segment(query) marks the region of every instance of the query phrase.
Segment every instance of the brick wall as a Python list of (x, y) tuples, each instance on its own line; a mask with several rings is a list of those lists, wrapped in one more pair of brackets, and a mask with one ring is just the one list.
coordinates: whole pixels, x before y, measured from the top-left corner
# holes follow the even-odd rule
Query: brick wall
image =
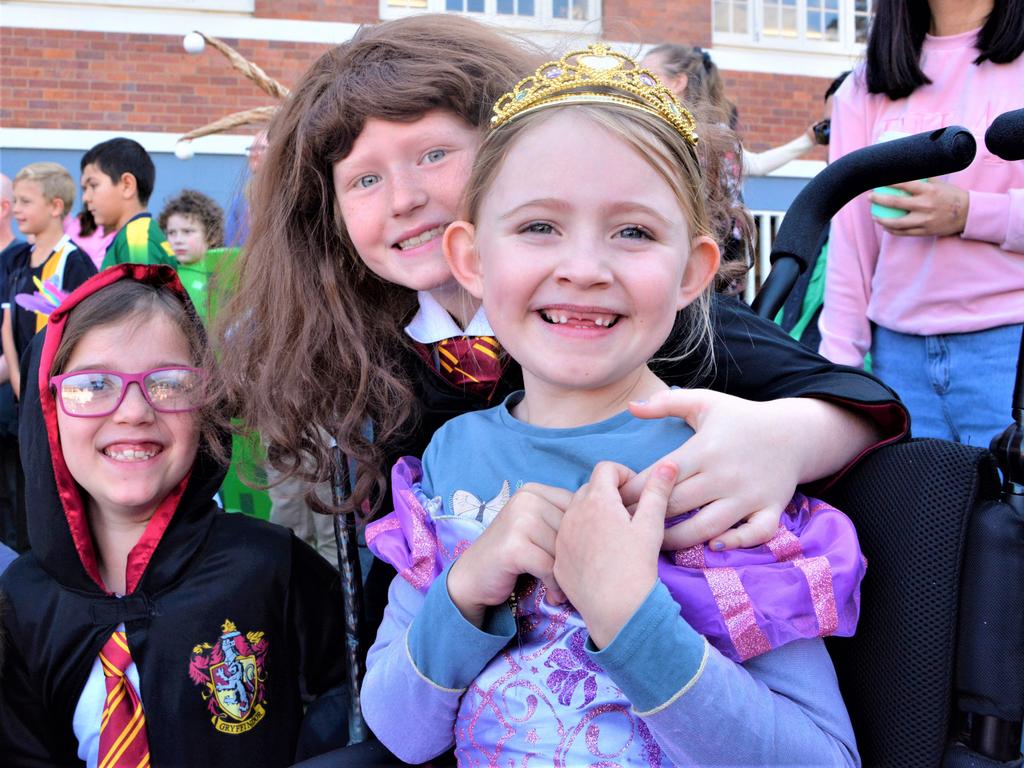
[(603, 32), (607, 39), (654, 44), (670, 42), (692, 45), (709, 46), (711, 42), (711, 0), (607, 0), (603, 0)]
[(331, 22), (367, 23), (376, 21), (379, 16), (379, 0), (255, 0), (254, 15), (261, 18), (274, 18)]
[[(738, 130), (746, 149), (760, 151), (793, 139), (822, 117), (823, 95), (832, 78), (801, 77), (803, 76), (724, 71), (727, 96), (738, 106), (740, 120)], [(826, 160), (827, 153), (824, 148), (817, 148), (802, 159)]]
[[(200, 55), (186, 55), (179, 36), (22, 29), (5, 29), (0, 37), (0, 123), (6, 127), (182, 133), (230, 112), (270, 104), (269, 98), (233, 70), (224, 58), (210, 48)], [(823, 92), (829, 80), (821, 78), (737, 72), (725, 72), (728, 93), (740, 110), (740, 131), (746, 147), (757, 151), (791, 139), (819, 118)], [(670, 4), (653, 0), (604, 0), (605, 38), (646, 43), (669, 41), (709, 44), (711, 3), (707, 0), (679, 0)], [(287, 86), (292, 86), (327, 45), (286, 42), (229, 39), (225, 40)], [(378, 9), (377, 0), (256, 0), (256, 16), (275, 14), (290, 18), (314, 17), (346, 22), (375, 20)], [(811, 159), (825, 159), (824, 150), (816, 150)]]
[[(49, 30), (7, 29), (0, 38), (0, 121), (5, 127), (83, 130), (120, 130), (182, 133), (231, 112), (271, 104), (270, 98), (233, 69), (225, 58), (209, 47), (200, 55), (185, 54), (180, 36), (146, 35)], [(327, 46), (289, 42), (224, 40), (258, 65), (289, 88)]]

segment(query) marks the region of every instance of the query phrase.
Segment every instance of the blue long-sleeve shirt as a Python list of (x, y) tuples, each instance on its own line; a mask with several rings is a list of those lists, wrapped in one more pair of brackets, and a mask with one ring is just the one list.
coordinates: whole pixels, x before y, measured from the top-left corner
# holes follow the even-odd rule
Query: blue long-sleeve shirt
[[(423, 593), (399, 576), (390, 587), (388, 607), (368, 659), (361, 701), (368, 724), (385, 745), (405, 761), (422, 762), (444, 752), (458, 740), (461, 749), (496, 755), (495, 749), (527, 750), (536, 740), (540, 759), (554, 761), (552, 742), (560, 749), (570, 738), (545, 739), (544, 725), (528, 733), (543, 705), (550, 705), (560, 734), (601, 721), (602, 701), (621, 715), (616, 725), (634, 740), (620, 759), (659, 764), (658, 747), (669, 762), (686, 765), (859, 765), (855, 741), (828, 654), (820, 640), (798, 640), (738, 665), (718, 652), (680, 616), (679, 606), (660, 581), (610, 644), (599, 652), (587, 642), (574, 647), (565, 637), (586, 630), (576, 612), (562, 614), (537, 602), (520, 613), (519, 628), (506, 605), (488, 611), (481, 629), (468, 622), (449, 599), (445, 569)], [(566, 430), (539, 429), (513, 419), (506, 405), (455, 419), (438, 432), (424, 456), (423, 491), (439, 498), (441, 515), (478, 519), (486, 526), (517, 486), (532, 481), (578, 488), (601, 457), (641, 469), (684, 442), (692, 433), (680, 419), (638, 420), (625, 413), (596, 425)], [(531, 705), (508, 700), (529, 689), (540, 704), (522, 722), (513, 720)], [(611, 736), (593, 735), (592, 750), (607, 750)], [(652, 737), (654, 749), (639, 750), (639, 739)], [(507, 742), (501, 723), (518, 732)]]

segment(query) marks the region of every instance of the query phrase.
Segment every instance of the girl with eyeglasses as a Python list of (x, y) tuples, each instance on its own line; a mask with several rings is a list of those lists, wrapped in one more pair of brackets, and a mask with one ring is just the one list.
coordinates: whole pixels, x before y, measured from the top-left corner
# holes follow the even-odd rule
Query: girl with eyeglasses
[(47, 332), (33, 343), (22, 407), (22, 460), (27, 468), (31, 550), (4, 571), (0, 585), (7, 602), (2, 631), (8, 643), (0, 677), (0, 749), (5, 765), (205, 765), (240, 759), (263, 765), (290, 765), (294, 759), (305, 702), (341, 682), (343, 667), (340, 603), (336, 574), (313, 551), (285, 530), (245, 516), (223, 514), (213, 499), (223, 479), (229, 445), (217, 404), (206, 398), (202, 365), (207, 346), (202, 324), (172, 268), (122, 264), (87, 281), (51, 315)]

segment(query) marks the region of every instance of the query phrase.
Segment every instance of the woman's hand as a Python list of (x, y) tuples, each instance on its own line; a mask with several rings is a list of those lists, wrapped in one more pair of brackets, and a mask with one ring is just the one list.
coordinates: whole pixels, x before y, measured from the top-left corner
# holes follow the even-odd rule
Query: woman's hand
[[(679, 472), (669, 500), (669, 517), (700, 507), (699, 513), (665, 531), (663, 549), (684, 549), (710, 540), (713, 549), (757, 546), (774, 536), (782, 513), (799, 484), (820, 479), (838, 471), (878, 440), (875, 424), (840, 406), (813, 398), (791, 398), (757, 403), (710, 390), (671, 390), (660, 392), (645, 403), (630, 404), (631, 411), (640, 418), (678, 417), (686, 420), (697, 434), (663, 459), (677, 465)], [(627, 507), (637, 502), (651, 469), (645, 470), (626, 482), (620, 491)]]
[(567, 490), (530, 482), (519, 489), (481, 535), (456, 561), (449, 571), (447, 585), (450, 597), (466, 619), (478, 627), (482, 625), (487, 608), (504, 603), (513, 592), (520, 574), (530, 574), (546, 584), (548, 603), (564, 603), (565, 597), (552, 574), (555, 554), (555, 541), (564, 511), (574, 496)]
[(912, 181), (890, 186), (911, 193), (909, 197), (871, 193), (870, 201), (881, 205), (908, 211), (906, 216), (889, 219), (875, 218), (876, 222), (891, 234), (899, 236), (947, 236), (961, 234), (965, 228), (969, 204), (969, 196), (966, 190), (945, 182), (931, 179), (927, 181)]
[(608, 644), (644, 601), (656, 582), (658, 557), (660, 553), (668, 498), (677, 474), (677, 467), (669, 462), (660, 463), (648, 474), (633, 515), (622, 504), (619, 486), (634, 474), (624, 466), (603, 461), (595, 467), (589, 482), (579, 489), (565, 511), (557, 537), (554, 576), (566, 596), (583, 617), (592, 641), (601, 649)]

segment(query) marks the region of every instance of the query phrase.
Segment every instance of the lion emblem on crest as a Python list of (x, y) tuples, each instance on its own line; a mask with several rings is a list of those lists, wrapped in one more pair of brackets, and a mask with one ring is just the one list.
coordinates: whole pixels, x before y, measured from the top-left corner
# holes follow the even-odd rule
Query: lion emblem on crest
[(202, 696), (212, 717), (212, 723), (217, 731), (230, 734), (244, 733), (256, 726), (265, 717), (265, 661), (268, 645), (263, 632), (248, 632), (244, 636), (228, 618), (221, 627), (222, 633), (214, 644), (204, 643), (194, 646), (188, 674), (195, 684), (202, 687)]

